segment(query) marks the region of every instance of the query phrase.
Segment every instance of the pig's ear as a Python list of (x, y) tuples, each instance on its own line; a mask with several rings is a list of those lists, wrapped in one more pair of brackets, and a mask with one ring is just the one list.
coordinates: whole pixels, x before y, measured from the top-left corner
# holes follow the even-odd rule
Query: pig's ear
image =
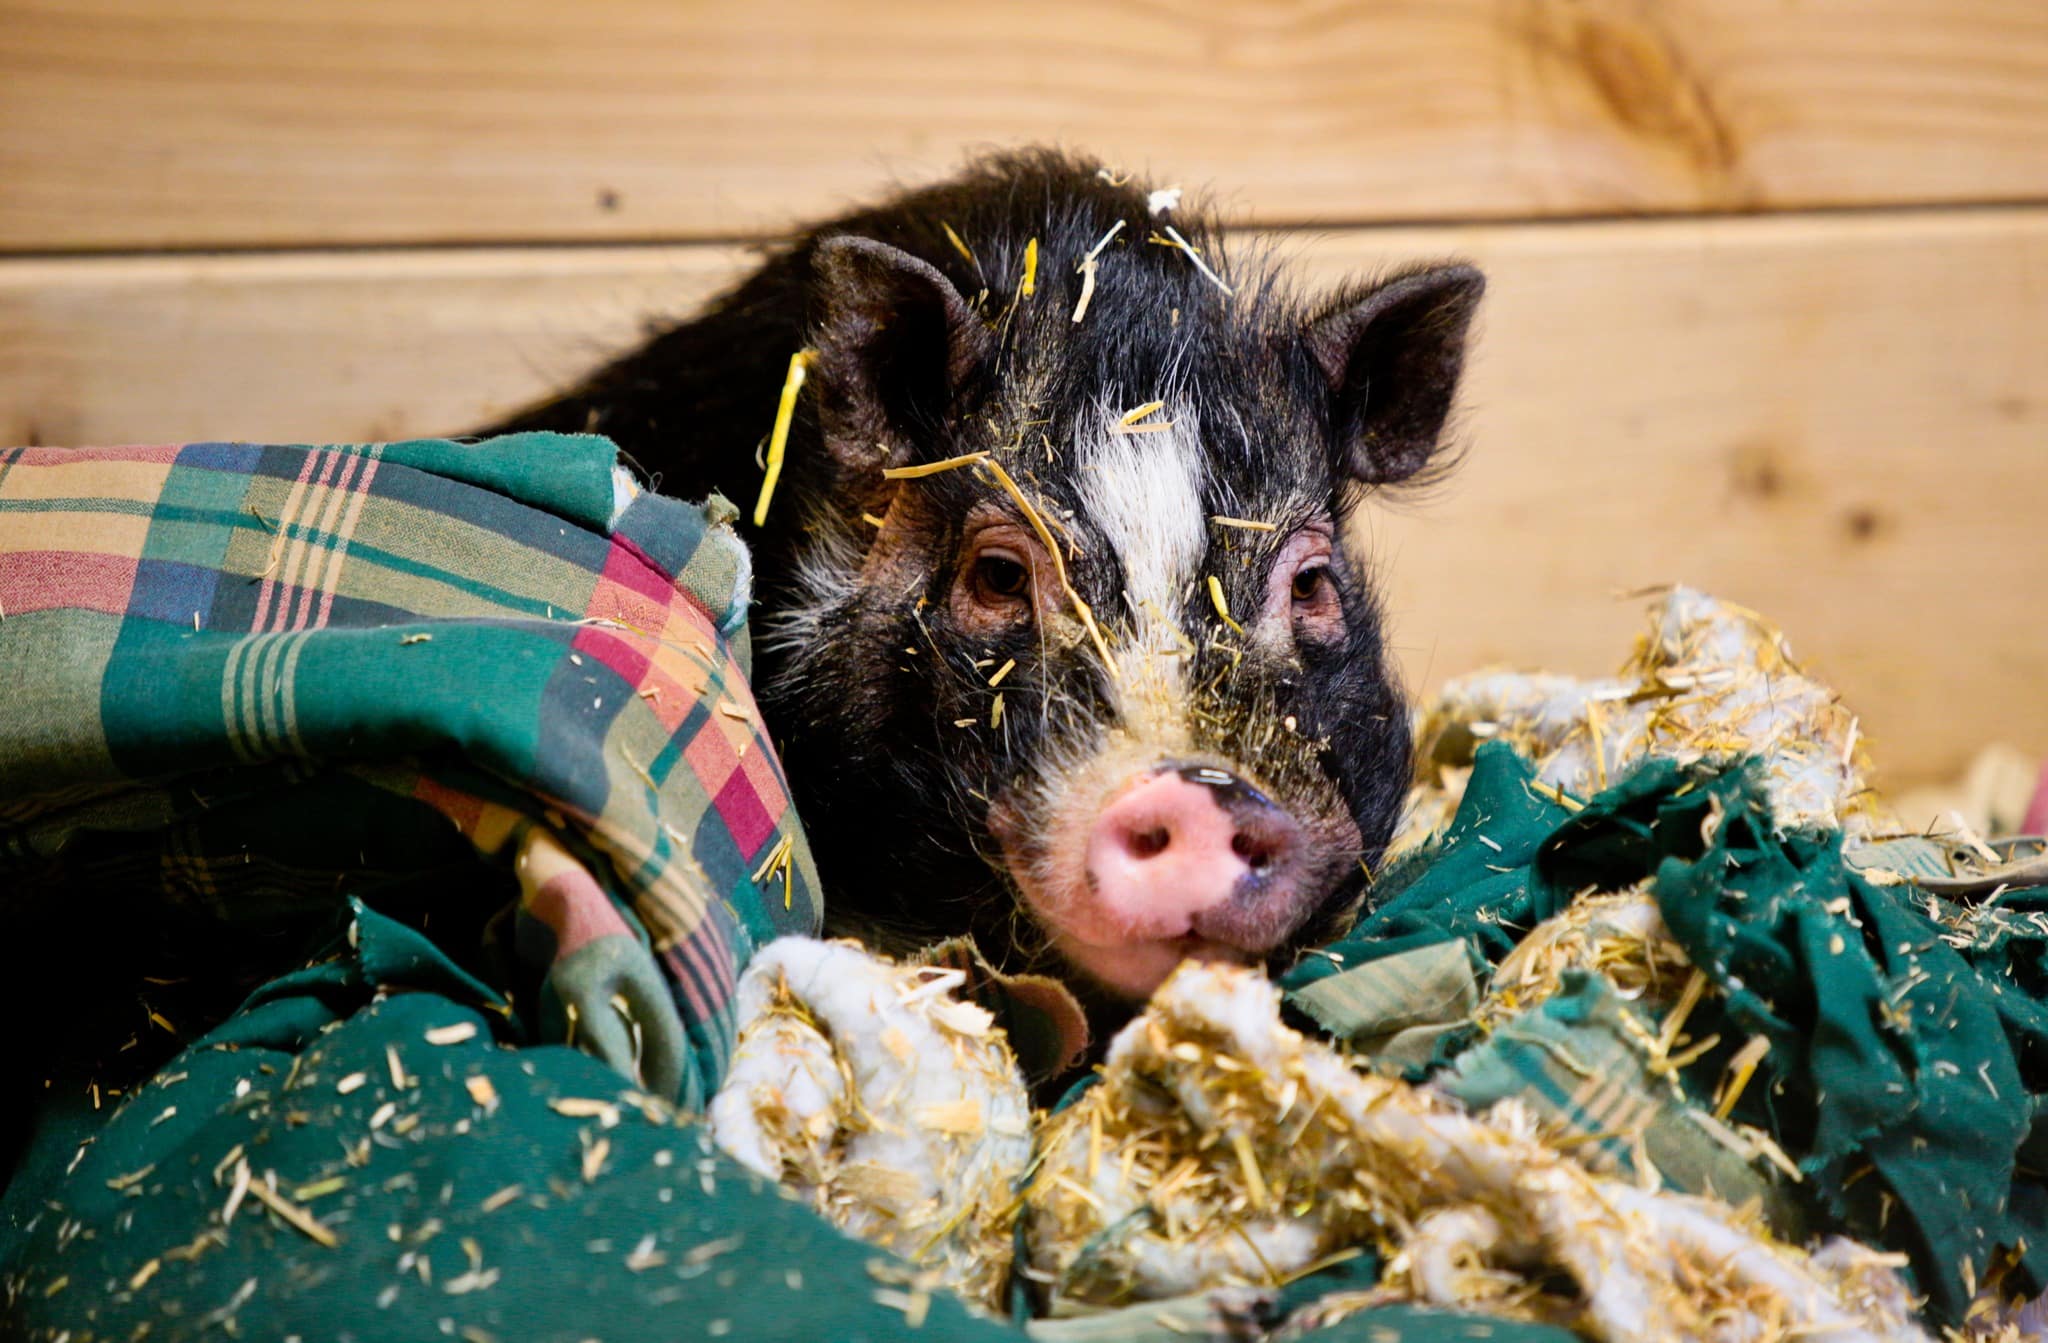
[(863, 472), (902, 462), (920, 441), (936, 435), (956, 392), (993, 350), (995, 339), (940, 270), (898, 248), (861, 236), (835, 236), (819, 242), (814, 255), (817, 368), (822, 426), (828, 447), (845, 467)]
[(1333, 424), (1343, 455), (1343, 470), (1367, 484), (1389, 484), (1415, 478), (1438, 451), (1462, 369), (1469, 325), (1484, 289), (1484, 276), (1470, 265), (1452, 264), (1399, 275), (1338, 303), (1309, 323), (1307, 343), (1330, 383)]

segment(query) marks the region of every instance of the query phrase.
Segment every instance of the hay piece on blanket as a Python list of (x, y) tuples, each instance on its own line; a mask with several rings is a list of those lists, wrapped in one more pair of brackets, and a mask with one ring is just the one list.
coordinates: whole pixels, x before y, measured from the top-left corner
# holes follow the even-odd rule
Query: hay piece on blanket
[(1454, 809), (1476, 742), (1497, 737), (1509, 741), (1537, 764), (1539, 781), (1580, 799), (1601, 790), (1646, 757), (1721, 761), (1752, 753), (1763, 759), (1772, 811), (1783, 829), (1840, 828), (1853, 837), (1892, 825), (1869, 784), (1871, 768), (1856, 719), (1827, 686), (1809, 677), (1794, 660), (1780, 631), (1752, 611), (1684, 587), (1674, 587), (1650, 613), (1650, 627), (1618, 676), (1594, 679), (1492, 668), (1451, 679), (1421, 716), (1417, 732), (1417, 773), (1407, 819), (1389, 852), (1404, 852), (1438, 831)]
[(1495, 969), (1473, 1020), (1488, 1029), (1555, 996), (1568, 969), (1600, 973), (1620, 996), (1658, 1012), (1676, 1001), (1692, 973), (1692, 965), (1666, 928), (1646, 880), (1623, 892), (1582, 894), (1558, 915), (1537, 925)]
[(951, 997), (962, 971), (892, 965), (855, 945), (785, 937), (757, 953), (738, 988), (739, 1036), (730, 1071), (708, 1114), (717, 1143), (744, 1164), (796, 1190), (839, 1228), (939, 1272), (939, 1282), (992, 1309), (1009, 1267), (1016, 1201), (1011, 1188), (1031, 1157), (1030, 1102), (1008, 1045), (983, 1008)]
[[(1258, 973), (1230, 966), (1183, 964), (1112, 1044), (1103, 1081), (1047, 1123), (1039, 1168), (1026, 1195), (1031, 1272), (1069, 1307), (1171, 1296), (1218, 1283), (1275, 1284), (1350, 1246), (1379, 1244), (1393, 1253), (1381, 1285), (1354, 1306), (1405, 1301), (1570, 1324), (1597, 1338), (1921, 1338), (1891, 1259), (1843, 1244), (1811, 1256), (1773, 1241), (1748, 1218), (1724, 1205), (1598, 1178), (1538, 1139), (1518, 1106), (1501, 1105), (1481, 1119), (1398, 1080), (1355, 1072), (1340, 1055), (1280, 1024), (1273, 987)], [(1575, 1291), (1559, 1296), (1550, 1281), (1569, 1281)]]

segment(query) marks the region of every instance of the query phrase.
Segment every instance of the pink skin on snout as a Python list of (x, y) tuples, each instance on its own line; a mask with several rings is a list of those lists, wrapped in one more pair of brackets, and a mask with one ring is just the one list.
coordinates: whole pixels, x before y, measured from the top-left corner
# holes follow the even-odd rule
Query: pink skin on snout
[(1240, 815), (1222, 803), (1215, 788), (1190, 780), (1179, 770), (1140, 775), (1114, 794), (1079, 835), (1080, 883), (1046, 913), (1056, 945), (1069, 959), (1109, 989), (1134, 998), (1150, 993), (1183, 958), (1246, 961), (1269, 949), (1279, 932), (1262, 913), (1245, 908), (1248, 899), (1259, 901), (1248, 880), (1274, 867), (1302, 842), (1298, 824), (1275, 807)]

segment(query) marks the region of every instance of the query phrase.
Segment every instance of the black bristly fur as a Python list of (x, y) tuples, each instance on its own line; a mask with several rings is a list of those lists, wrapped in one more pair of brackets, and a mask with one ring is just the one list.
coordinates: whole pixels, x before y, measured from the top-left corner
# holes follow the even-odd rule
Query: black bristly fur
[[(1293, 530), (1332, 517), (1341, 539), (1366, 489), (1427, 471), (1438, 445), (1481, 280), (1463, 266), (1409, 272), (1311, 309), (1282, 281), (1271, 256), (1230, 257), (1209, 214), (1181, 206), (1155, 217), (1145, 188), (1058, 153), (1034, 151), (989, 157), (954, 179), (827, 222), (775, 251), (735, 289), (558, 398), (492, 428), (606, 433), (673, 495), (725, 494), (749, 513), (762, 481), (757, 460), (792, 353), (815, 341), (847, 300), (818, 282), (819, 246), (842, 234), (880, 240), (938, 269), (985, 328), (968, 347), (976, 356), (947, 376), (943, 323), (894, 312), (877, 329), (902, 380), (886, 397), (893, 455), (860, 465), (825, 444), (818, 406), (836, 404), (827, 366), (801, 401), (768, 525), (745, 531), (755, 550), (760, 619), (757, 683), (822, 870), (834, 925), (895, 945), (972, 930), (996, 958), (1026, 965), (1043, 948), (1018, 906), (988, 831), (987, 800), (1003, 792), (1034, 798), (1103, 736), (1112, 709), (1103, 670), (1085, 643), (1049, 647), (1031, 634), (1001, 645), (966, 638), (947, 617), (952, 546), (969, 508), (1003, 496), (965, 469), (916, 481), (934, 563), (883, 585), (859, 576), (876, 531), (860, 514), (887, 506), (881, 465), (990, 449), (1074, 545), (1073, 582), (1115, 638), (1132, 623), (1115, 554), (1091, 521), (1089, 487), (1069, 438), (1093, 408), (1171, 397), (1200, 423), (1207, 513), (1277, 521), (1273, 534), (1212, 528), (1201, 572), (1219, 576), (1232, 611), (1259, 611), (1273, 554)], [(1219, 758), (1241, 759), (1295, 806), (1347, 811), (1360, 839), (1292, 946), (1331, 933), (1351, 907), (1398, 814), (1409, 774), (1405, 706), (1385, 660), (1380, 607), (1355, 545), (1340, 544), (1332, 564), (1346, 621), (1339, 643), (1235, 654), (1199, 582), (1170, 614), (1195, 646), (1199, 748)], [(1080, 260), (1117, 222), (1084, 322), (1070, 320), (1081, 291)], [(1230, 299), (1177, 248), (1153, 241), (1168, 222), (1237, 290)], [(989, 668), (1014, 657), (1002, 728), (990, 729)], [(1030, 240), (1038, 245), (1035, 297), (1017, 295)]]

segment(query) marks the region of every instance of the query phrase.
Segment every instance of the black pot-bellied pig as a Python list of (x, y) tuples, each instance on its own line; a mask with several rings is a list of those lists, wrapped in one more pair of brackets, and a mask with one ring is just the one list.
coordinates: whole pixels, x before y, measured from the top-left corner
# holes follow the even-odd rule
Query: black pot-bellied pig
[(1183, 956), (1262, 959), (1330, 933), (1356, 903), (1403, 799), (1410, 757), (1404, 703), (1388, 669), (1379, 605), (1349, 519), (1367, 493), (1435, 470), (1482, 276), (1463, 264), (1414, 269), (1305, 302), (1266, 254), (1231, 256), (1212, 218), (1091, 164), (1048, 151), (989, 157), (954, 179), (821, 224), (780, 249), (732, 291), (551, 403), (502, 426), (606, 433), (675, 495), (723, 493), (751, 509), (763, 485), (762, 449), (795, 354), (810, 350), (779, 483), (757, 528), (759, 691), (822, 871), (830, 923), (892, 947), (967, 931), (1009, 968), (1049, 968), (1117, 998), (1146, 995)]

